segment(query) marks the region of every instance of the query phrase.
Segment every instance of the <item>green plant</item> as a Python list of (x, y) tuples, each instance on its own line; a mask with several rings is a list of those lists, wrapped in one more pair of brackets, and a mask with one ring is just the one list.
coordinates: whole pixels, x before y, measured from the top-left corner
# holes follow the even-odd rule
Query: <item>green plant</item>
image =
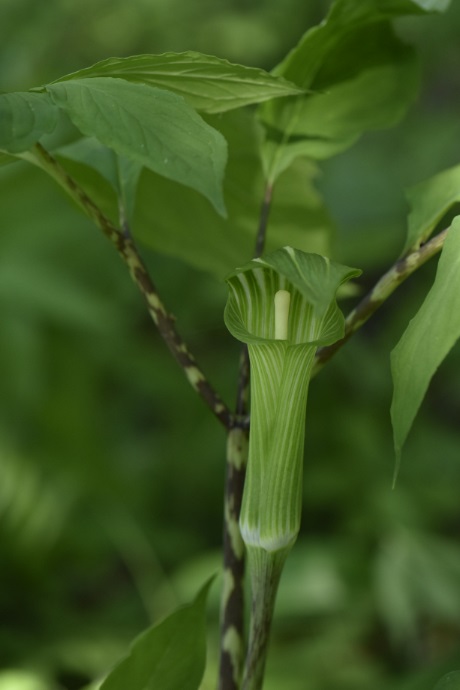
[[(240, 688), (245, 647), (243, 629), (244, 558), (247, 550), (252, 578), (253, 609), (248, 658), (242, 688), (262, 688), (265, 658), (277, 585), (285, 559), (299, 531), (305, 406), (309, 380), (410, 274), (443, 248), (435, 284), (392, 356), (395, 392), (392, 413), (398, 462), (402, 446), (433, 373), (460, 335), (458, 268), (459, 221), (431, 237), (441, 219), (458, 200), (458, 167), (447, 171), (412, 190), (408, 237), (400, 258), (344, 320), (335, 302), (339, 287), (358, 272), (320, 257), (330, 255), (328, 214), (311, 184), (317, 163), (350, 147), (363, 132), (395, 124), (416, 95), (417, 71), (413, 51), (399, 40), (390, 22), (402, 15), (445, 10), (447, 2), (336, 0), (324, 24), (310, 30), (272, 74), (195, 53), (111, 59), (28, 92), (1, 95), (0, 162), (6, 165), (20, 158), (39, 167), (55, 179), (116, 247), (146, 302), (151, 317), (191, 385), (228, 432), (228, 476), (225, 503), (224, 574), (220, 690)], [(249, 346), (253, 384), (248, 478), (242, 498), (248, 446), (249, 411), (248, 402), (249, 370), (247, 350), (242, 351), (236, 410), (231, 410), (209, 381), (177, 329), (136, 246), (138, 239), (159, 251), (174, 254), (220, 276), (246, 264), (229, 278), (230, 296), (225, 317), (230, 332)], [(197, 688), (204, 668), (204, 587), (194, 603), (140, 637), (127, 658), (103, 681), (104, 690), (132, 687)], [(277, 312), (272, 301), (281, 290), (290, 295), (291, 306)], [(217, 248), (214, 239), (220, 231), (221, 241)], [(258, 110), (238, 111), (259, 104)], [(238, 526), (242, 499), (241, 534)]]

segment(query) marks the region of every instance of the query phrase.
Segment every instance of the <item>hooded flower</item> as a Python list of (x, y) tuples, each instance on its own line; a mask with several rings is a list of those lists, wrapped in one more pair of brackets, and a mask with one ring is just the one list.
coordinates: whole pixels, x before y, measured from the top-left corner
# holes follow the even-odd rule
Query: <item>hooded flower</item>
[(251, 425), (248, 466), (240, 520), (242, 537), (248, 547), (260, 548), (268, 552), (288, 551), (296, 539), (300, 526), (302, 487), (304, 432), (308, 387), (316, 350), (320, 346), (332, 344), (344, 335), (344, 319), (336, 303), (336, 294), (340, 285), (361, 272), (333, 262), (327, 258), (286, 247), (264, 257), (251, 261), (228, 278), (229, 295), (225, 312), (225, 323), (234, 337), (247, 344), (251, 363)]

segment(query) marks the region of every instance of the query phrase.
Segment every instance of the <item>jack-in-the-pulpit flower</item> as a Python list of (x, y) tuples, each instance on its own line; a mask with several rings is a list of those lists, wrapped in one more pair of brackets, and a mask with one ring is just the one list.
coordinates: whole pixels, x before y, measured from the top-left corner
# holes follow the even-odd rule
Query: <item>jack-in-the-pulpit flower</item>
[(308, 387), (317, 347), (334, 343), (344, 335), (344, 318), (336, 303), (337, 290), (346, 281), (361, 272), (333, 262), (327, 258), (286, 247), (251, 262), (228, 277), (229, 295), (225, 312), (225, 324), (234, 337), (248, 345), (251, 367), (251, 417), (248, 464), (240, 520), (241, 535), (247, 548), (253, 595), (249, 650), (242, 690), (260, 690), (262, 683), (266, 651), (277, 586), (285, 560), (299, 532), (301, 516), (305, 419)]
[(228, 278), (229, 296), (225, 312), (226, 326), (236, 338), (248, 345), (251, 365), (251, 425), (247, 474), (240, 523), (243, 539), (247, 546), (259, 547), (271, 553), (291, 547), (300, 528), (305, 417), (309, 381), (317, 348), (337, 341), (343, 336), (344, 318), (336, 302), (336, 293), (341, 284), (361, 273), (316, 254), (309, 254), (286, 247), (264, 257), (253, 260)]

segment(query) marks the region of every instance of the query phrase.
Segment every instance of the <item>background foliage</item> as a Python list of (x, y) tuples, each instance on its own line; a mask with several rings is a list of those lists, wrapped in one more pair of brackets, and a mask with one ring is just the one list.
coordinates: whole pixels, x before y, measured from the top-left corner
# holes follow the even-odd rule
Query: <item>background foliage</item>
[[(0, 690), (77, 690), (100, 678), (137, 632), (181, 601), (190, 600), (219, 562), (225, 436), (191, 390), (161, 343), (121, 262), (104, 240), (43, 173), (19, 164), (0, 170), (0, 300), (2, 319), (0, 334), (0, 544)], [(283, 575), (266, 690), (361, 690), (430, 690), (441, 675), (460, 666), (460, 564), (458, 494), (459, 348), (455, 348), (436, 376), (408, 444), (396, 490), (391, 492), (393, 457), (389, 412), (391, 393), (389, 354), (434, 277), (434, 264), (419, 271), (311, 385), (308, 424), (303, 532)], [(328, 2), (212, 0), (105, 1), (3, 0), (1, 7), (0, 90), (27, 89), (110, 56), (194, 49), (271, 70), (308, 26), (324, 16)], [(403, 247), (407, 208), (402, 189), (459, 162), (459, 82), (457, 38), (460, 27), (460, 7), (454, 3), (448, 14), (398, 22), (399, 32), (418, 47), (423, 67), (422, 93), (403, 124), (387, 132), (366, 135), (355, 147), (322, 165), (322, 176), (317, 182), (336, 224), (332, 253), (335, 259), (364, 269), (363, 284), (370, 286)], [(238, 348), (223, 326), (224, 285), (211, 276), (169, 256), (144, 251), (169, 308), (178, 315), (179, 326), (208, 373), (230, 403), (234, 398)], [(213, 688), (214, 652), (210, 639), (210, 668), (202, 689)], [(211, 627), (217, 623), (217, 586), (213, 589), (210, 607)], [(186, 235), (193, 254), (193, 226)]]

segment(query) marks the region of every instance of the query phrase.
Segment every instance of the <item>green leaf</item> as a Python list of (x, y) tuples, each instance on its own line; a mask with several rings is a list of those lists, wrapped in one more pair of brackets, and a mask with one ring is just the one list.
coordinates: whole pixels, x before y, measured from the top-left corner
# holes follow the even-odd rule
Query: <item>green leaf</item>
[(418, 5), (424, 10), (432, 12), (443, 12), (447, 10), (450, 6), (451, 0), (413, 0), (414, 3)]
[(193, 603), (180, 608), (160, 623), (153, 626), (143, 633), (133, 642), (129, 655), (115, 667), (102, 684), (100, 690), (174, 690), (197, 690), (204, 672), (206, 656), (206, 640), (205, 609), (207, 596), (212, 579), (201, 590)]
[(57, 123), (59, 111), (46, 93), (16, 92), (14, 93), (0, 94), (0, 149), (15, 154), (28, 150), (45, 134), (53, 131)]
[(117, 154), (113, 151), (100, 143), (96, 138), (83, 138), (60, 149), (55, 153), (61, 158), (81, 163), (96, 170), (103, 178), (107, 180), (117, 195), (122, 216), (132, 224), (137, 187), (143, 166), (133, 160)]
[(135, 161), (124, 156), (117, 156), (117, 174), (119, 202), (122, 225), (125, 219), (131, 225), (134, 215), (134, 210), (136, 197), (136, 193), (142, 170), (142, 166)]
[(408, 218), (408, 229), (406, 242), (404, 247), (403, 254), (417, 250), (429, 237), (438, 223), (454, 204), (460, 202), (460, 165), (444, 171), (412, 187), (405, 193), (411, 207), (411, 211)]
[(197, 190), (209, 199), (219, 213), (224, 214), (225, 210), (222, 192), (222, 184), (227, 154), (226, 142), (222, 135), (204, 122), (200, 116), (180, 97), (172, 93), (141, 84), (130, 83), (122, 79), (106, 78), (94, 78), (63, 82), (46, 87), (56, 104), (65, 110), (75, 125), (88, 137), (94, 137), (117, 153), (168, 178)]
[[(375, 23), (394, 19), (401, 16), (423, 14), (432, 11), (444, 11), (450, 3), (445, 0), (413, 0), (359, 0), (335, 0), (327, 17), (322, 23), (306, 32), (297, 46), (293, 49), (276, 69), (276, 73), (305, 88), (312, 88), (326, 66), (332, 72), (341, 72), (342, 66), (328, 59), (335, 55), (339, 55), (341, 42), (348, 41), (355, 31)], [(354, 59), (350, 54), (344, 66), (349, 66)], [(359, 53), (359, 46), (354, 47)]]
[[(228, 211), (228, 219), (221, 218), (193, 190), (179, 189), (168, 181), (145, 174), (140, 182), (138, 208), (134, 230), (137, 237), (157, 251), (173, 255), (201, 269), (209, 271), (222, 278), (237, 266), (252, 259), (265, 185), (261, 159), (261, 128), (252, 113), (238, 111), (213, 118), (210, 122), (223, 133), (229, 144), (229, 158), (224, 184), (225, 197)], [(287, 243), (306, 251), (329, 254), (332, 223), (323, 201), (313, 185), (319, 172), (312, 161), (298, 159), (295, 165), (281, 175), (274, 192), (267, 233), (266, 251), (272, 251)]]
[[(156, 251), (179, 258), (193, 267), (210, 272), (220, 278), (252, 258), (265, 184), (260, 154), (262, 131), (253, 113), (241, 110), (209, 118), (212, 125), (219, 129), (228, 141), (229, 157), (224, 183), (224, 190), (228, 213), (228, 219), (222, 218), (202, 196), (193, 190), (144, 169), (140, 181), (132, 230), (136, 238)], [(313, 161), (298, 159), (292, 167), (281, 175), (276, 185), (269, 219), (266, 249), (270, 252), (287, 243), (306, 251), (329, 254), (332, 224), (321, 197), (314, 187), (318, 171)], [(74, 160), (85, 161), (79, 145), (70, 146), (69, 160), (67, 147), (60, 149), (55, 153), (69, 173), (103, 209), (114, 222), (118, 222), (118, 209), (113, 191), (115, 183), (106, 183), (112, 163), (89, 156), (83, 164)]]
[(0, 168), (15, 162), (18, 162), (18, 158), (12, 155), (8, 155), (3, 153), (0, 153)]
[(279, 77), (270, 74), (261, 69), (234, 64), (220, 58), (190, 51), (182, 53), (167, 53), (160, 55), (142, 55), (123, 58), (110, 58), (87, 68), (61, 78), (57, 82), (76, 79), (100, 77), (115, 77), (172, 91), (182, 96), (195, 109), (210, 113), (217, 113), (280, 97), (299, 94), (303, 91), (297, 86)]
[(334, 156), (350, 146), (356, 141), (357, 137), (353, 136), (349, 139), (328, 140), (322, 139), (305, 139), (283, 142), (281, 138), (273, 138), (273, 134), (267, 138), (263, 145), (262, 152), (262, 160), (265, 177), (268, 183), (273, 185), (282, 173), (289, 169), (292, 164), (299, 158), (308, 158), (317, 160)]
[[(427, 11), (409, 0), (362, 0), (358, 3), (353, 0), (336, 0), (326, 20), (306, 33), (299, 43), (276, 69), (275, 73), (312, 92), (303, 96), (265, 104), (261, 109), (261, 117), (268, 130), (268, 137), (282, 146), (306, 140), (308, 155), (318, 159), (324, 159), (352, 145), (363, 132), (394, 125), (403, 115), (414, 98), (418, 87), (418, 69), (412, 49), (404, 45), (395, 35), (389, 20), (404, 14), (422, 14)], [(277, 177), (272, 170), (271, 177)]]
[[(318, 140), (317, 146), (323, 141), (327, 147), (330, 140), (348, 143), (366, 131), (388, 127), (396, 123), (404, 114), (416, 94), (418, 86), (418, 71), (413, 50), (403, 45), (395, 36), (389, 24), (384, 23), (354, 31), (328, 59), (336, 65), (336, 74), (328, 64), (323, 67), (324, 73), (317, 76), (315, 83), (319, 92), (300, 99), (290, 130), (290, 135), (307, 137)], [(320, 157), (327, 156), (319, 147)]]
[(394, 388), (391, 413), (398, 470), (402, 448), (433, 375), (460, 336), (460, 217), (456, 217), (449, 230), (439, 262), (435, 281), (422, 306), (410, 323), (391, 356), (391, 365)]
[(60, 158), (75, 161), (83, 164), (96, 170), (104, 179), (108, 181), (114, 191), (118, 192), (117, 159), (116, 153), (111, 149), (103, 145), (95, 138), (88, 138), (84, 137), (59, 149), (53, 153)]

